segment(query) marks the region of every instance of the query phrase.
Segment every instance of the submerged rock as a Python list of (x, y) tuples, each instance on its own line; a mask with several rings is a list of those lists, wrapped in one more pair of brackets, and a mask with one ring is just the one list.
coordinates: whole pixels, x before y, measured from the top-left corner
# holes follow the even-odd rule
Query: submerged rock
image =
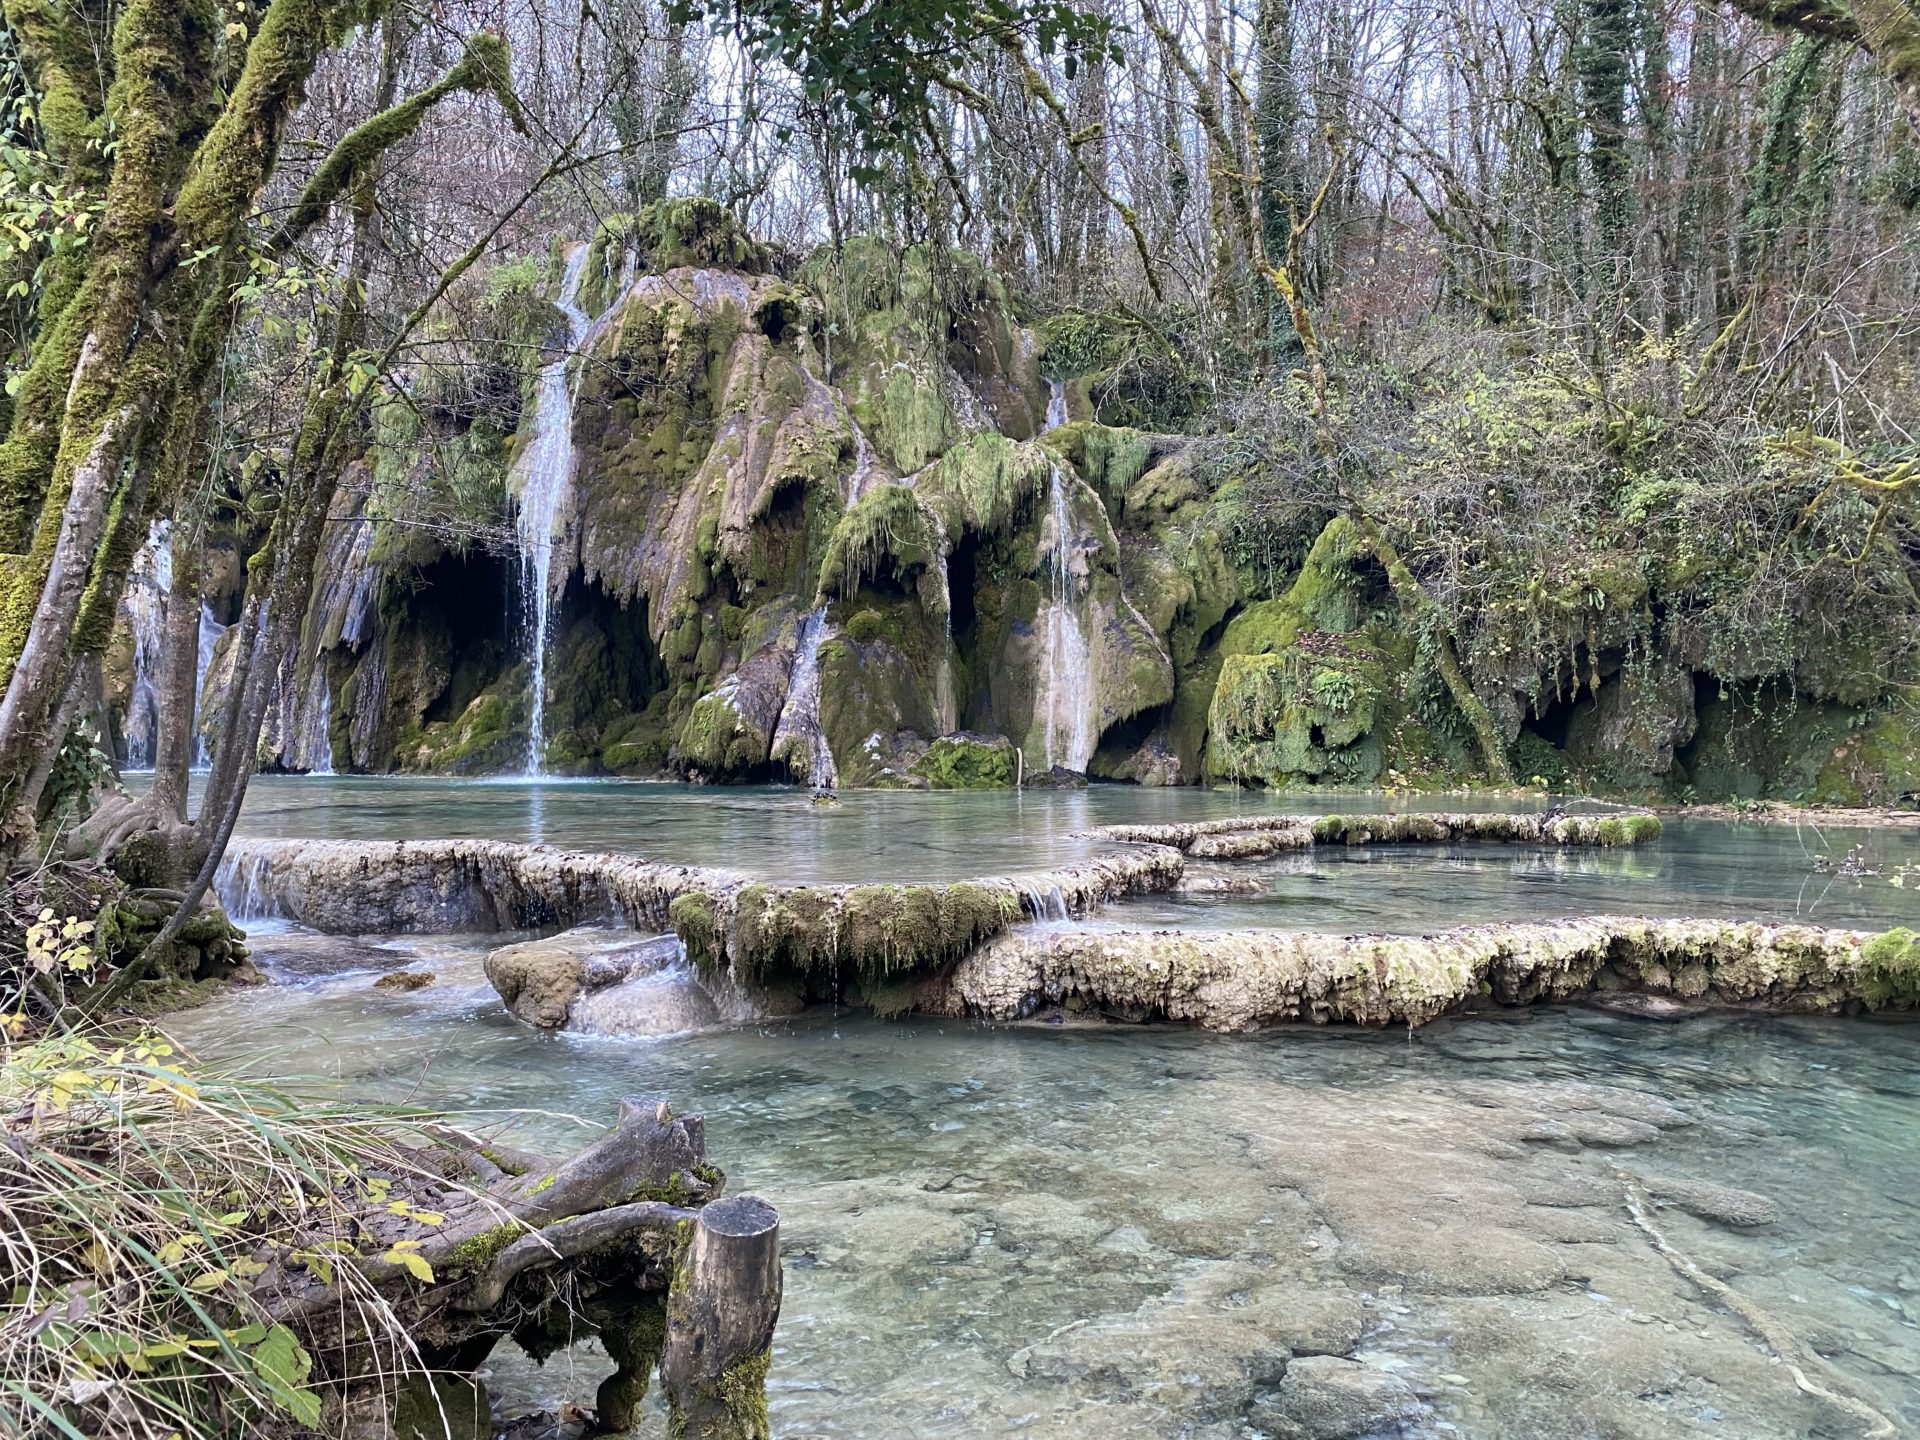
[(387, 973), (374, 981), (373, 989), (409, 993), (433, 985), (436, 979), (434, 972), (422, 970), (404, 970)]
[(1411, 1386), (1398, 1376), (1349, 1359), (1332, 1356), (1307, 1356), (1291, 1361), (1280, 1384), (1272, 1394), (1256, 1402), (1251, 1413), (1255, 1424), (1279, 1440), (1358, 1440), (1362, 1437), (1396, 1433), (1392, 1427), (1418, 1419), (1425, 1410)]
[(1779, 1218), (1779, 1208), (1770, 1198), (1753, 1192), (1711, 1182), (1642, 1173), (1637, 1177), (1648, 1195), (1660, 1203), (1679, 1209), (1700, 1219), (1739, 1228), (1751, 1228), (1774, 1224)]

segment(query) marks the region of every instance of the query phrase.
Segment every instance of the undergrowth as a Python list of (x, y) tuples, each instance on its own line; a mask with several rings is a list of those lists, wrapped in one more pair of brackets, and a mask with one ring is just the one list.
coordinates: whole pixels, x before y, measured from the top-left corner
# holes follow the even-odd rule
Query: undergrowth
[(248, 1076), (200, 1068), (156, 1034), (121, 1042), (97, 1033), (54, 1036), (0, 1047), (0, 1435), (78, 1440), (200, 1440), (315, 1433), (322, 1424), (325, 1393), (318, 1370), (340, 1374), (341, 1356), (319, 1366), (284, 1299), (289, 1283), (319, 1282), (336, 1289), (332, 1333), (362, 1331), (373, 1343), (355, 1350), (354, 1374), (393, 1381), (419, 1363), (401, 1323), (362, 1272), (353, 1211), (380, 1205), (394, 1183), (422, 1176), (423, 1117), (353, 1106)]

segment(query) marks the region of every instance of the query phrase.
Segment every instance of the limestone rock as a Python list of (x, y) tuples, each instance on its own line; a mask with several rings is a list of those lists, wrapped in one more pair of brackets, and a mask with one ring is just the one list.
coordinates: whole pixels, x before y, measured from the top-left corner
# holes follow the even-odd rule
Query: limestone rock
[(1257, 1401), (1251, 1413), (1256, 1425), (1283, 1440), (1352, 1440), (1381, 1433), (1392, 1433), (1391, 1428), (1420, 1417), (1423, 1407), (1409, 1383), (1395, 1375), (1352, 1360), (1329, 1356), (1310, 1356), (1293, 1359), (1275, 1392)]
[(682, 957), (680, 942), (671, 935), (641, 939), (595, 927), (581, 927), (550, 938), (505, 946), (490, 953), (484, 962), (485, 974), (511, 1012), (531, 1024), (550, 1030), (565, 1025), (577, 1000), (585, 994), (657, 975)]

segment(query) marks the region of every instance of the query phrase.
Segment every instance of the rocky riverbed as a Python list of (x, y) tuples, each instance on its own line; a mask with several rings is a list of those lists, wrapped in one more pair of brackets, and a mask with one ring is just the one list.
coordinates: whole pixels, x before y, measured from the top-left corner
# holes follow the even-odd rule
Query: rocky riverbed
[[(1909, 1131), (1917, 1062), (1912, 1031), (1854, 1021), (1715, 1015), (1670, 1025), (1554, 1009), (1435, 1023), (1415, 1036), (1292, 1030), (1229, 1041), (1166, 1028), (1011, 1027), (817, 1017), (639, 1043), (548, 1037), (505, 1014), (480, 972), (480, 944), (419, 939), (366, 946), (343, 972), (270, 988), (192, 1015), (196, 1044), (278, 1047), (371, 1093), (443, 1097), (465, 1107), (592, 1108), (640, 1066), (664, 1088), (699, 1090), (741, 1185), (781, 1197), (789, 1282), (771, 1389), (778, 1434), (847, 1437), (1105, 1434), (1231, 1440), (1261, 1435), (1534, 1438), (1555, 1435), (1803, 1437), (1899, 1434), (1920, 1422), (1920, 1275), (1898, 1260), (1919, 1242)], [(587, 1348), (534, 1372), (506, 1357), (497, 1382), (538, 1407), (590, 1393), (608, 1364)], [(433, 968), (439, 981), (410, 995), (371, 989), (376, 973)], [(260, 937), (261, 964), (291, 980), (280, 957), (322, 942)]]

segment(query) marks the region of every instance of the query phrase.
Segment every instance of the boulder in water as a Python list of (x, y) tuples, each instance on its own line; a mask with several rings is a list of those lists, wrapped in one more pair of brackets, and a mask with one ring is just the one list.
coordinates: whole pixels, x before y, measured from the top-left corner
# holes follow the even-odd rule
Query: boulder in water
[(797, 998), (741, 984), (721, 970), (701, 975), (687, 962), (683, 944), (674, 934), (643, 937), (595, 926), (583, 926), (549, 938), (506, 946), (492, 952), (485, 961), (485, 973), (513, 1015), (540, 1028), (598, 1035), (656, 1036), (751, 1022), (798, 1009)]
[(1054, 789), (1084, 789), (1088, 783), (1086, 774), (1056, 764), (1049, 769), (1030, 772), (1024, 777), (1023, 788), (1031, 790)]
[(1423, 1409), (1411, 1386), (1402, 1378), (1349, 1359), (1327, 1356), (1304, 1356), (1292, 1360), (1274, 1394), (1256, 1403), (1253, 1413), (1256, 1424), (1266, 1433), (1291, 1440), (1353, 1440), (1357, 1437), (1399, 1433), (1396, 1426), (1417, 1419)]
[(637, 939), (628, 933), (584, 925), (549, 938), (505, 946), (490, 953), (484, 963), (486, 976), (514, 1015), (541, 1028), (556, 1029), (566, 1024), (577, 999), (590, 992), (615, 986), (632, 979), (656, 975), (683, 959), (681, 943), (671, 935)]
[(912, 768), (912, 773), (924, 777), (933, 790), (1011, 789), (1016, 781), (1016, 754), (1012, 742), (1003, 736), (961, 731), (936, 738)]

